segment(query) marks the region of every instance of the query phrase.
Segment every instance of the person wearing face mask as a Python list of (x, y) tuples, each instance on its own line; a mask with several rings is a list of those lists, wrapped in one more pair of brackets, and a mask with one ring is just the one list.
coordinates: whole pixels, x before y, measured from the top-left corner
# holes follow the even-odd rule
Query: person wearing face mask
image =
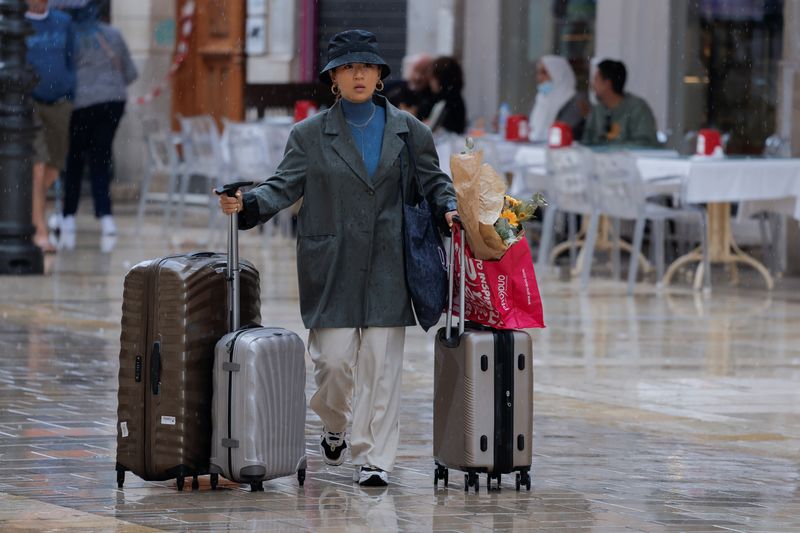
[(586, 124), (582, 140), (586, 145), (625, 145), (655, 147), (659, 145), (657, 137), (656, 123), (652, 110), (645, 100), (624, 90), (627, 74), (626, 66), (621, 62), (607, 59), (597, 63), (597, 69), (591, 81), (592, 87), (598, 101), (593, 107)]
[(583, 133), (584, 124), (589, 111), (589, 106), (585, 99), (575, 91), (576, 80), (574, 73), (567, 60), (562, 57), (553, 55), (546, 55), (541, 58), (537, 64), (537, 96), (529, 119), (530, 127), (529, 139), (534, 142), (543, 142), (547, 141), (549, 130), (553, 123), (557, 121), (567, 123), (572, 130), (574, 138), (580, 139)]
[[(363, 486), (385, 486), (395, 461), (399, 438), (399, 411), (405, 327), (416, 324), (405, 274), (403, 231), (403, 196), (413, 192), (415, 172), (437, 222), (450, 224), (456, 213), (455, 193), (450, 178), (441, 171), (431, 131), (410, 113), (399, 110), (376, 92), (391, 71), (378, 52), (376, 36), (364, 30), (349, 30), (333, 36), (328, 47), (328, 62), (320, 73), (320, 81), (330, 86), (337, 100), (333, 106), (293, 126), (283, 159), (274, 174), (251, 191), (233, 198), (219, 197), (224, 214), (239, 213), (239, 227), (243, 230), (264, 222), (302, 198), (303, 203), (298, 215), (297, 263), (301, 316), (309, 330), (308, 352), (314, 363), (317, 389), (309, 404), (324, 424), (319, 447), (323, 462), (334, 467), (342, 464), (348, 447), (355, 470), (354, 481)], [(345, 432), (349, 420), (353, 423), (349, 441)]]

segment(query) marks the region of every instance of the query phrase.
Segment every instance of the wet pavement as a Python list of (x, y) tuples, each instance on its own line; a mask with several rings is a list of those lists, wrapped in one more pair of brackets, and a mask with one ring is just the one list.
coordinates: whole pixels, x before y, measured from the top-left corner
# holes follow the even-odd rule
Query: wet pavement
[[(116, 242), (102, 241), (95, 221), (81, 217), (75, 247), (47, 258), (48, 275), (41, 277), (0, 277), (0, 518), (2, 531), (586, 531), (601, 532), (800, 531), (800, 292), (797, 280), (783, 280), (771, 295), (758, 287), (720, 288), (708, 299), (680, 289), (660, 293), (644, 284), (628, 299), (623, 283), (594, 279), (588, 294), (580, 295), (576, 284), (548, 278), (541, 280), (549, 329), (533, 332), (535, 357), (533, 486), (530, 492), (515, 492), (512, 476), (505, 476), (502, 491), (485, 492), (485, 476), (478, 494), (464, 492), (461, 474), (451, 471), (449, 488), (434, 488), (431, 453), (433, 337), (414, 327), (407, 333), (400, 453), (389, 489), (362, 489), (351, 482), (351, 466), (325, 467), (316, 448), (321, 423), (309, 410), (307, 424), (309, 471), (304, 489), (292, 477), (268, 482), (260, 494), (228, 482), (212, 493), (207, 476), (200, 479), (200, 491), (176, 492), (174, 482), (144, 482), (129, 473), (123, 490), (115, 486), (116, 398), (122, 283), (126, 270), (138, 261), (183, 249), (201, 249), (205, 230), (187, 229), (179, 239), (163, 237), (156, 220), (137, 237), (133, 234), (131, 208), (123, 205)], [(265, 324), (285, 327), (307, 336), (299, 319), (293, 243), (279, 238), (268, 244), (253, 231), (241, 235), (242, 256), (254, 262), (262, 273), (262, 314)], [(307, 396), (313, 390), (308, 360)]]

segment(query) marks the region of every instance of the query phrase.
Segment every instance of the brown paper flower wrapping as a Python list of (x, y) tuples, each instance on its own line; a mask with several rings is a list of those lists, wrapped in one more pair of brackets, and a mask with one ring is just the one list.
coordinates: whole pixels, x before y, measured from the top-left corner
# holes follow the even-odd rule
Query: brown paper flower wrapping
[(475, 258), (483, 260), (499, 260), (508, 248), (495, 229), (494, 224), (502, 210), (506, 185), (504, 179), (494, 171), (490, 165), (482, 163), (482, 152), (451, 155), (451, 168), (454, 186), (457, 198), (459, 216), (466, 231), (468, 243)]

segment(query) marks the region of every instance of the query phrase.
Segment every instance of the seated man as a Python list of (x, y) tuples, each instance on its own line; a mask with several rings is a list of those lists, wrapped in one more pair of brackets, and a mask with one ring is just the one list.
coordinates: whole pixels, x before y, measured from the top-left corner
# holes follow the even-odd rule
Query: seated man
[(625, 145), (658, 146), (655, 120), (649, 105), (641, 98), (629, 93), (623, 92), (627, 76), (626, 68), (622, 62), (610, 60), (604, 60), (597, 65), (597, 70), (591, 82), (594, 91), (598, 101), (593, 107), (585, 125), (582, 142), (588, 145)]
[(433, 62), (433, 58), (425, 53), (407, 57), (404, 61), (402, 81), (386, 82), (385, 96), (393, 105), (410, 112), (421, 120), (428, 119), (436, 99), (430, 89), (430, 80)]

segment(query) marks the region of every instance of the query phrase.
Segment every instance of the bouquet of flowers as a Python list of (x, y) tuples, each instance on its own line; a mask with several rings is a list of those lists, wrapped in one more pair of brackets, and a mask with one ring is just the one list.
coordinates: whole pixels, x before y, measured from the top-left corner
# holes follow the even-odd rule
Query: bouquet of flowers
[(491, 166), (482, 162), (482, 152), (473, 150), (474, 145), (468, 137), (467, 142), (468, 151), (451, 155), (451, 168), (454, 186), (457, 198), (458, 211), (466, 232), (469, 245), (477, 260), (500, 260), (511, 245), (523, 238), (521, 222), (532, 218), (537, 208), (547, 204), (540, 193), (529, 201), (521, 201), (506, 195), (507, 183)]
[(533, 218), (537, 209), (542, 206), (547, 206), (542, 193), (537, 193), (530, 201), (521, 201), (508, 195), (504, 195), (504, 203), (498, 219), (494, 224), (495, 229), (502, 240), (509, 247), (522, 238), (522, 222)]

